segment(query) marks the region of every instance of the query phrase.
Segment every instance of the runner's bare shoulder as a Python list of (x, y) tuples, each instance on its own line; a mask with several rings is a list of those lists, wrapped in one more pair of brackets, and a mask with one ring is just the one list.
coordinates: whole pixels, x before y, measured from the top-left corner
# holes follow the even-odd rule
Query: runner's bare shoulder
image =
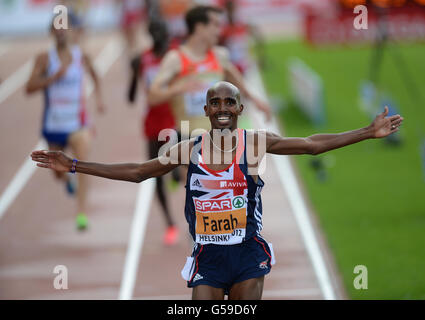
[(164, 57), (161, 63), (162, 67), (166, 67), (176, 72), (178, 72), (180, 68), (180, 58), (177, 49), (173, 49), (169, 51), (168, 51)]

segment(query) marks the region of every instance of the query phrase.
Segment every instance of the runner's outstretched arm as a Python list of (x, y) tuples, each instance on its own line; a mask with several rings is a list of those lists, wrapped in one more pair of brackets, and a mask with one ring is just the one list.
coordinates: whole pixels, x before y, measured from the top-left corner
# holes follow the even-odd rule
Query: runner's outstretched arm
[(101, 87), (101, 82), (99, 77), (92, 63), (90, 56), (86, 54), (83, 54), (83, 59), (84, 65), (87, 69), (87, 70), (91, 77), (94, 84), (94, 89), (96, 101), (97, 109), (98, 112), (101, 113), (105, 112), (106, 109), (103, 101)]
[(276, 154), (309, 154), (316, 155), (362, 141), (367, 139), (382, 138), (387, 136), (392, 133), (397, 132), (404, 118), (399, 115), (395, 115), (387, 118), (388, 112), (388, 106), (381, 114), (377, 115), (373, 122), (369, 126), (355, 130), (345, 132), (336, 134), (317, 134), (304, 138), (284, 138), (272, 133), (266, 133), (266, 152)]
[[(139, 183), (147, 179), (164, 175), (178, 166), (183, 163), (184, 154), (181, 156), (184, 152), (189, 154), (190, 146), (194, 142), (191, 140), (186, 140), (175, 145), (163, 155), (159, 157), (140, 164), (135, 163), (113, 164), (106, 164), (82, 161), (78, 161), (75, 167), (75, 172), (111, 179), (116, 180), (121, 180)], [(37, 166), (50, 169), (61, 172), (70, 172), (73, 164), (73, 159), (61, 151), (55, 151), (39, 150), (31, 153), (32, 160), (37, 162)]]
[(130, 85), (129, 85), (127, 97), (129, 102), (133, 104), (136, 101), (137, 95), (138, 86), (139, 74), (141, 60), (139, 55), (131, 61), (131, 74)]

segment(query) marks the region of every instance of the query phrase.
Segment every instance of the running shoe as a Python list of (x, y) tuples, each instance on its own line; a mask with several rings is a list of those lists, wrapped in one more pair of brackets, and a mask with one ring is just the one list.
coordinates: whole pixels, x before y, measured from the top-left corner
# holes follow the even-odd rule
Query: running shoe
[(79, 213), (76, 218), (76, 225), (78, 230), (82, 231), (86, 229), (87, 229), (88, 225), (88, 220), (87, 216), (83, 213)]
[(169, 227), (168, 227), (164, 236), (164, 238), (163, 240), (165, 245), (170, 246), (172, 246), (176, 244), (178, 240), (179, 231), (177, 227), (175, 226), (171, 226)]

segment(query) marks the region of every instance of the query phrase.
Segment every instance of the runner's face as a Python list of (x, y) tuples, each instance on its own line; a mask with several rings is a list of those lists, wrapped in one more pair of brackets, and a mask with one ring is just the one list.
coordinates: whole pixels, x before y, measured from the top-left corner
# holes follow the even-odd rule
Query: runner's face
[(69, 36), (70, 31), (65, 29), (57, 29), (53, 27), (52, 28), (52, 33), (55, 39), (56, 44), (59, 46), (63, 46), (67, 44)]
[(208, 41), (209, 45), (214, 46), (218, 43), (221, 30), (221, 18), (222, 20), (221, 14), (214, 12), (209, 12), (208, 14), (209, 18), (209, 22), (205, 26), (203, 32), (204, 30), (205, 39)]
[(237, 93), (231, 88), (224, 87), (220, 87), (214, 91), (207, 97), (208, 99), (207, 104), (204, 108), (206, 114), (209, 118), (211, 122), (212, 129), (229, 129), (232, 131), (237, 128), (237, 123), (238, 117), (241, 113), (244, 105), (240, 104), (240, 100)]

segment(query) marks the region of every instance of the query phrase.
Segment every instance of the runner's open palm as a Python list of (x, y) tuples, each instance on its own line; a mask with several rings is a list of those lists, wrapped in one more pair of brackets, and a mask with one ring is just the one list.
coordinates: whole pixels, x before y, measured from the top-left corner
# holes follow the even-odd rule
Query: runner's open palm
[(381, 114), (377, 115), (373, 122), (372, 121), (371, 128), (373, 129), (373, 133), (375, 138), (382, 138), (387, 136), (393, 133), (398, 131), (403, 119), (400, 115), (395, 115), (390, 117), (386, 117), (388, 114), (388, 107), (386, 106), (384, 111)]
[(55, 151), (39, 150), (31, 153), (32, 160), (37, 162), (37, 166), (44, 168), (48, 168), (56, 171), (63, 172), (69, 172), (72, 164), (72, 159), (65, 154), (61, 151)]

